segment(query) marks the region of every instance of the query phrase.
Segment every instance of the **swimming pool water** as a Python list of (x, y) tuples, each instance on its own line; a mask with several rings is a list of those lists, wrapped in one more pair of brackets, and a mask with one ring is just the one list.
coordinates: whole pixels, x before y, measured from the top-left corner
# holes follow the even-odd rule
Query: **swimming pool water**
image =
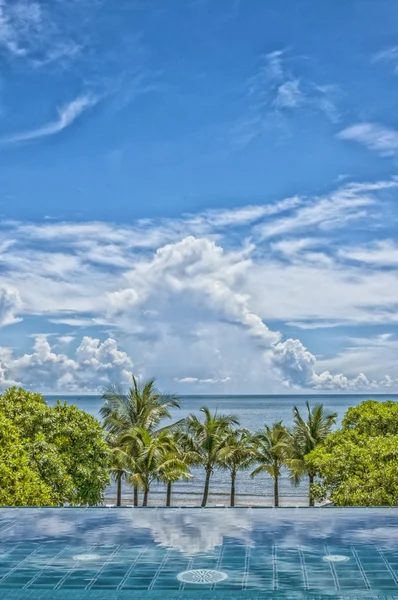
[(368, 509), (306, 508), (290, 509), (222, 508), (206, 509), (114, 508), (4, 509), (0, 510), (0, 598), (19, 599), (76, 599), (183, 598), (286, 598), (398, 598), (398, 509), (376, 508)]

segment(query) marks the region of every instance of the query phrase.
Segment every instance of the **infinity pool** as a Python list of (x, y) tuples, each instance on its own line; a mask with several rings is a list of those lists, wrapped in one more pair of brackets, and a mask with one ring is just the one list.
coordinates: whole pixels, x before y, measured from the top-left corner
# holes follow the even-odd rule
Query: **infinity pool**
[(61, 509), (0, 509), (0, 598), (19, 599), (61, 599), (76, 600), (82, 598), (104, 600), (135, 598), (213, 598), (229, 600), (237, 598), (348, 598), (398, 598), (398, 509), (338, 509), (334, 508), (296, 509), (199, 509), (65, 508)]

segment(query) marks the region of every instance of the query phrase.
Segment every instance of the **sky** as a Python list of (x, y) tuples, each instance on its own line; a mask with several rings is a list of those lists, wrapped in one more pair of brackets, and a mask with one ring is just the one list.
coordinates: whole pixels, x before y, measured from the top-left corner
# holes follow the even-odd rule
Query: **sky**
[(46, 393), (96, 393), (110, 382), (128, 386), (132, 373), (143, 379), (156, 376), (160, 388), (180, 394), (398, 393), (398, 5), (395, 0), (249, 1), (235, 0), (0, 0), (0, 390), (15, 384)]

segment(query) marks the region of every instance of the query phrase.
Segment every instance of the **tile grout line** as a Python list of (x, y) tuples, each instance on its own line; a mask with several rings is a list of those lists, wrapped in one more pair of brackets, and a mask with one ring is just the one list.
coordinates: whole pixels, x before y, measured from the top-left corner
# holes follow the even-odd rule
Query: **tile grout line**
[(148, 587), (148, 591), (152, 590), (156, 581), (160, 574), (169, 557), (171, 553), (171, 548), (169, 548), (165, 554), (160, 564), (159, 565), (157, 570)]
[(20, 542), (16, 544), (10, 549), (6, 552), (2, 553), (1, 559), (8, 556), (16, 549), (20, 546), (21, 546), (21, 542)]
[(250, 542), (246, 547), (245, 559), (244, 568), (244, 572), (242, 580), (242, 590), (246, 590), (247, 588), (247, 582), (249, 574), (250, 562), (250, 557), (251, 549)]
[(59, 553), (52, 557), (48, 563), (46, 564), (44, 568), (37, 572), (35, 576), (28, 581), (23, 587), (22, 589), (26, 589), (44, 573), (49, 566), (55, 562), (57, 558), (65, 552), (69, 547), (69, 545), (68, 545), (62, 549)]
[(361, 573), (363, 579), (368, 590), (370, 590), (371, 586), (359, 557), (359, 556), (354, 546), (350, 546), (351, 550), (353, 554), (357, 565)]
[(304, 588), (307, 592), (309, 590), (309, 586), (307, 569), (306, 565), (305, 556), (304, 552), (301, 546), (299, 546), (299, 553), (301, 565), (302, 574), (303, 576)]
[[(66, 580), (76, 569), (81, 563), (78, 559), (75, 563), (68, 571), (58, 582), (54, 587), (53, 589), (56, 590), (60, 589), (60, 588)], [(97, 547), (95, 546), (97, 545), (93, 545), (89, 548), (88, 552), (90, 552)]]
[(122, 546), (123, 545), (119, 545), (108, 557), (97, 572), (94, 578), (89, 582), (85, 588), (86, 590), (91, 588), (93, 584), (97, 581), (101, 574), (112, 559), (115, 556)]
[[(197, 546), (194, 547), (193, 553), (187, 565), (186, 570), (191, 570), (195, 559), (195, 557), (197, 550)], [(185, 588), (185, 582), (181, 582), (179, 587), (179, 591), (183, 591)]]
[[(217, 561), (215, 567), (216, 570), (219, 570), (221, 568), (223, 556), (225, 548), (223, 544), (222, 543), (220, 550)], [(213, 591), (215, 589), (216, 585), (216, 583), (212, 583), (210, 589)]]
[(117, 587), (116, 590), (121, 590), (126, 582), (129, 576), (140, 559), (145, 553), (147, 549), (147, 546), (144, 546), (133, 561), (120, 582)]
[[(340, 591), (340, 584), (337, 575), (333, 562), (329, 561), (329, 565), (332, 575), (334, 581), (335, 587), (336, 590)], [(326, 556), (330, 554), (329, 553), (328, 547), (325, 543), (324, 547)]]
[(16, 565), (5, 575), (1, 577), (0, 576), (0, 581), (1, 583), (16, 571), (23, 565), (33, 556), (41, 549), (43, 548), (44, 544), (42, 544), (32, 552)]
[(398, 587), (398, 579), (388, 560), (385, 556), (382, 549), (378, 546), (376, 547), (385, 565), (393, 579), (397, 587)]
[(278, 590), (278, 580), (277, 559), (277, 546), (273, 545), (272, 548), (272, 555), (273, 575), (273, 590), (276, 591)]

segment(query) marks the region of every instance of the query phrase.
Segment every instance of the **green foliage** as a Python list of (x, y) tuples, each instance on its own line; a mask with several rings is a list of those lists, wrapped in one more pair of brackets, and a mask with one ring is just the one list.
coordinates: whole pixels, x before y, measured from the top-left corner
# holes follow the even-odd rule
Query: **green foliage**
[[(111, 386), (104, 390), (102, 397), (106, 402), (100, 411), (103, 427), (106, 433), (106, 437), (112, 452), (112, 462), (110, 471), (117, 483), (117, 506), (121, 505), (121, 498), (122, 492), (121, 485), (123, 477), (134, 485), (134, 505), (138, 506), (138, 488), (140, 480), (140, 474), (135, 469), (137, 463), (136, 459), (141, 449), (139, 432), (146, 431), (156, 437), (160, 434), (162, 430), (157, 429), (162, 420), (171, 418), (170, 408), (179, 408), (179, 401), (176, 396), (162, 393), (156, 388), (154, 379), (150, 379), (142, 384), (133, 376), (133, 385), (126, 393), (116, 386)], [(170, 431), (173, 426), (162, 428)]]
[(349, 408), (343, 420), (343, 429), (354, 429), (359, 433), (371, 436), (386, 435), (391, 434), (398, 435), (398, 403), (391, 401), (379, 402), (372, 400), (368, 400), (355, 407)]
[[(64, 503), (77, 504), (96, 504), (102, 500), (104, 490), (109, 481), (108, 467), (109, 451), (100, 425), (95, 418), (74, 406), (59, 402), (53, 407), (49, 407), (41, 395), (21, 389), (11, 388), (0, 397), (0, 417), (11, 421), (22, 447), (22, 456), (27, 458), (29, 468), (41, 483), (43, 492), (36, 499), (32, 496), (31, 503), (36, 505), (45, 504), (59, 505)], [(21, 469), (25, 467), (21, 457)]]
[(186, 429), (185, 435), (182, 435), (182, 441), (185, 446), (191, 453), (194, 463), (203, 465), (206, 473), (204, 490), (201, 507), (205, 507), (208, 499), (210, 478), (214, 468), (221, 465), (224, 458), (222, 452), (226, 446), (231, 427), (239, 424), (237, 417), (233, 415), (224, 415), (216, 412), (212, 414), (210, 410), (206, 407), (202, 407), (201, 411), (204, 415), (203, 423), (196, 415), (192, 414), (187, 417), (185, 425)]
[(149, 380), (141, 386), (133, 375), (133, 386), (125, 393), (115, 386), (111, 386), (104, 391), (102, 397), (105, 401), (105, 405), (100, 410), (104, 428), (114, 436), (126, 434), (131, 428), (138, 427), (153, 432), (163, 419), (170, 418), (170, 408), (179, 408), (179, 402), (176, 396), (161, 393), (155, 386), (155, 380)]
[(46, 484), (40, 477), (37, 471), (31, 467), (28, 453), (19, 434), (17, 429), (13, 424), (11, 420), (7, 419), (4, 415), (0, 414), (0, 505), (5, 506), (9, 506), (50, 505), (54, 503), (54, 496), (51, 487)]
[(312, 506), (314, 501), (312, 490), (315, 474), (305, 459), (307, 455), (325, 440), (330, 433), (338, 414), (326, 412), (322, 404), (316, 404), (312, 410), (308, 401), (306, 402), (307, 412), (307, 416), (304, 420), (296, 406), (293, 409), (293, 429), (290, 433), (290, 449), (287, 457), (285, 463), (289, 468), (292, 482), (296, 485), (300, 482), (303, 476), (307, 475), (309, 479), (309, 505)]
[(390, 401), (381, 403), (373, 401), (367, 401), (347, 411), (341, 429), (328, 436), (323, 443), (310, 453), (305, 459), (306, 467), (319, 475), (321, 481), (313, 486), (313, 496), (319, 500), (329, 498), (338, 506), (349, 506), (396, 505), (398, 501), (398, 404)]
[(278, 481), (281, 473), (281, 469), (284, 465), (290, 449), (290, 436), (282, 424), (282, 422), (276, 422), (270, 427), (266, 425), (264, 429), (256, 434), (255, 439), (256, 453), (255, 458), (259, 465), (255, 468), (251, 474), (252, 478), (258, 475), (265, 473), (272, 477), (274, 481), (274, 505), (279, 507), (279, 494)]

